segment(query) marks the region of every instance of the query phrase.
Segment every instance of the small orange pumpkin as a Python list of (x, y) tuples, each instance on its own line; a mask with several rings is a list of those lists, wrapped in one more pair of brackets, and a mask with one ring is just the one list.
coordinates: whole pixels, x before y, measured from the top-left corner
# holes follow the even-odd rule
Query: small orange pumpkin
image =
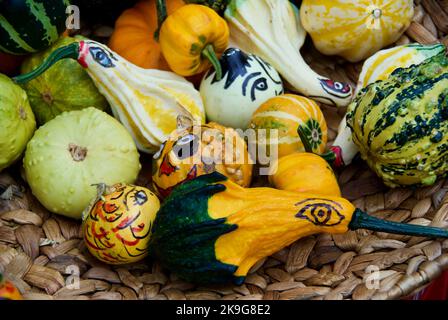
[[(156, 4), (156, 0), (144, 0), (139, 2), (133, 7), (123, 12), (116, 22), (114, 32), (109, 43), (110, 48), (129, 61), (145, 69), (157, 69), (170, 71), (170, 69), (161, 52), (160, 46), (154, 35), (158, 27), (158, 21)], [(186, 4), (183, 0), (167, 0), (167, 11), (168, 15)]]

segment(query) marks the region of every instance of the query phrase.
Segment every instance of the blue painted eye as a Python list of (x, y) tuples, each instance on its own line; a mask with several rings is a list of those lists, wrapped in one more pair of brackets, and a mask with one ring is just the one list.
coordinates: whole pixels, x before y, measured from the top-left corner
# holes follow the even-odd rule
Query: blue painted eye
[(106, 68), (110, 68), (115, 67), (115, 66), (112, 61), (107, 52), (103, 49), (99, 47), (91, 47), (89, 50), (94, 60), (101, 65)]

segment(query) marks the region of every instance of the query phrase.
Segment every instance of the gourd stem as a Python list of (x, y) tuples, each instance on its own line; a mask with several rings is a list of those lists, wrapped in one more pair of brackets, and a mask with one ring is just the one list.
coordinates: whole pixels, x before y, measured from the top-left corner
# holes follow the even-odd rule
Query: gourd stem
[(155, 32), (154, 33), (154, 38), (158, 41), (159, 39), (160, 31), (163, 24), (167, 17), (167, 13), (166, 0), (156, 0), (157, 14), (158, 22), (158, 26)]
[[(299, 126), (297, 130), (305, 150), (308, 153), (314, 153), (310, 142), (307, 137), (303, 127)], [(319, 156), (321, 157), (329, 163), (331, 164), (336, 160), (336, 156), (334, 152), (330, 151), (324, 154), (320, 155)]]
[(364, 229), (381, 232), (385, 232), (395, 234), (415, 236), (433, 238), (448, 238), (448, 231), (441, 228), (421, 226), (402, 223), (393, 222), (380, 219), (376, 218), (365, 213), (358, 209), (356, 209), (349, 226), (350, 230)]
[(24, 84), (38, 77), (60, 60), (67, 58), (71, 58), (77, 60), (79, 56), (79, 43), (73, 43), (72, 44), (62, 47), (52, 52), (49, 56), (39, 67), (34, 70), (30, 72), (13, 78), (14, 81), (18, 84)]
[(208, 59), (210, 61), (214, 68), (216, 72), (216, 78), (219, 82), (222, 78), (222, 71), (221, 64), (219, 60), (216, 55), (214, 48), (212, 44), (208, 44), (204, 49), (201, 54)]

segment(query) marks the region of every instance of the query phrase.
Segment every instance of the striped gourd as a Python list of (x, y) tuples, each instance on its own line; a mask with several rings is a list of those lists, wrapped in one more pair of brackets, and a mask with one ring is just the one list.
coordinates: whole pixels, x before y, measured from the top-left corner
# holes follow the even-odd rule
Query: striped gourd
[(378, 0), (374, 1), (370, 0), (304, 0), (300, 9), (302, 23), (306, 31), (310, 34), (317, 49), (326, 55), (340, 55), (352, 62), (357, 62), (363, 60), (382, 48), (395, 42), (409, 26), (414, 13), (413, 0)]
[[(320, 154), (325, 151), (327, 140), (327, 126), (322, 112), (319, 107), (314, 101), (304, 97), (290, 94), (284, 94), (270, 99), (258, 108), (254, 114), (251, 121), (250, 127), (254, 129), (266, 129), (268, 139), (266, 140), (269, 145), (268, 152), (276, 144), (278, 144), (278, 156), (281, 157), (296, 152), (304, 152), (305, 150), (297, 131), (300, 125), (303, 129), (311, 145), (313, 152)], [(278, 130), (278, 143), (271, 132), (274, 129)]]
[[(409, 44), (407, 45), (399, 46), (388, 49), (381, 50), (365, 61), (359, 79), (355, 94), (370, 84), (380, 80), (384, 80), (388, 79), (392, 72), (398, 68), (407, 68), (414, 64), (419, 64), (428, 59), (446, 50), (445, 46), (441, 44), (431, 45)], [(345, 117), (340, 125), (337, 138), (331, 148), (336, 155), (335, 166), (349, 165), (358, 152), (358, 149), (352, 140), (352, 133), (350, 129), (347, 125)]]
[(388, 80), (376, 82), (363, 89), (350, 106), (347, 116), (347, 123), (353, 132), (353, 140), (358, 147), (363, 158), (369, 165), (384, 181), (387, 185), (393, 187), (407, 185), (432, 185), (439, 176), (445, 176), (447, 168), (448, 154), (448, 60), (444, 53), (429, 59), (419, 65), (415, 65), (405, 69), (398, 69), (390, 76)]
[(66, 12), (67, 8), (70, 4), (69, 0), (0, 0), (0, 51), (13, 54), (25, 54), (40, 51), (47, 48), (53, 44), (65, 30), (67, 16)]

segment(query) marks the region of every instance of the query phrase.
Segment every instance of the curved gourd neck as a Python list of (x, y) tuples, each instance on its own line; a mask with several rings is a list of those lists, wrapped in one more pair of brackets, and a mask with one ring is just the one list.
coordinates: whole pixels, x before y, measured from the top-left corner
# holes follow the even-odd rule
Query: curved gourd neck
[(52, 52), (49, 56), (39, 67), (34, 70), (30, 72), (13, 78), (14, 81), (18, 84), (24, 84), (40, 76), (47, 70), (53, 66), (54, 64), (63, 59), (69, 58), (77, 60), (79, 56), (80, 44), (76, 42), (66, 46), (59, 48)]
[(448, 230), (440, 228), (423, 226), (401, 223), (394, 222), (381, 219), (368, 215), (357, 208), (354, 213), (351, 221), (348, 227), (352, 230), (363, 229), (380, 232), (384, 232), (393, 234), (397, 234), (413, 236), (433, 238), (448, 238)]

